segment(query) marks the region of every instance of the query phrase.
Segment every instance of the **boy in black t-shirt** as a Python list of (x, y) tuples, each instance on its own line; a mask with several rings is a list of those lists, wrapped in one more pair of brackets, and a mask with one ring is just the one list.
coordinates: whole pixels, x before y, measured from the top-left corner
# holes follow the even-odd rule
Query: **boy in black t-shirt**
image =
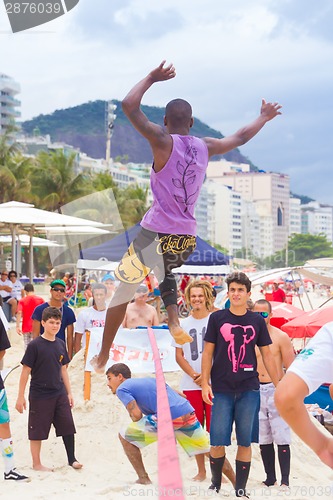
[(19, 385), (19, 391), (16, 408), (21, 414), (26, 407), (26, 402), (24, 394), (29, 375), (31, 375), (29, 398), (29, 415), (28, 430), (33, 466), (34, 470), (49, 471), (52, 470), (42, 465), (40, 457), (41, 445), (42, 440), (47, 440), (52, 423), (55, 427), (57, 436), (62, 436), (66, 451), (69, 465), (76, 469), (82, 468), (81, 464), (76, 460), (74, 450), (74, 440), (75, 428), (71, 410), (74, 403), (67, 370), (69, 359), (64, 341), (56, 337), (61, 324), (61, 311), (55, 307), (48, 307), (43, 311), (42, 324), (44, 328), (44, 333), (32, 341), (28, 346), (21, 363), (23, 365)]
[(210, 459), (212, 478), (210, 489), (219, 491), (221, 486), (221, 473), (225, 457), (225, 446), (230, 446), (233, 423), (235, 424), (237, 442), (238, 446), (236, 460), (236, 482), (235, 491), (237, 497), (248, 498), (245, 490), (251, 463), (251, 442), (258, 442), (258, 416), (260, 401), (259, 384), (255, 346), (259, 347), (263, 361), (274, 385), (278, 383), (278, 378), (275, 363), (269, 347), (271, 340), (264, 320), (260, 315), (247, 310), (247, 301), (251, 294), (251, 282), (243, 272), (236, 272), (229, 275), (226, 280), (228, 288), (228, 297), (230, 301), (230, 308), (212, 313), (208, 323), (202, 360), (202, 396), (204, 401), (212, 406), (212, 410), (210, 434), (211, 444)]
[[(26, 482), (30, 481), (30, 478), (18, 472), (18, 471), (15, 467), (14, 461), (13, 446), (10, 427), (10, 418), (8, 409), (7, 398), (2, 377), (0, 371), (0, 448), (4, 461), (4, 468), (5, 466), (4, 477), (5, 480), (12, 480)], [(4, 326), (0, 318), (0, 362), (5, 355), (5, 351), (11, 346)]]

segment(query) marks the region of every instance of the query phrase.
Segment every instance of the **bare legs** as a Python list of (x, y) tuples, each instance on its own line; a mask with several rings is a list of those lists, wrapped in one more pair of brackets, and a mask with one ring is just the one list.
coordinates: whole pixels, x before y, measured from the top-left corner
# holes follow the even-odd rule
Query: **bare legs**
[(199, 455), (195, 455), (195, 457), (198, 469), (198, 473), (192, 479), (195, 481), (204, 481), (206, 478), (205, 458), (205, 454), (197, 454)]
[(32, 457), (33, 469), (39, 471), (48, 471), (50, 472), (54, 470), (50, 468), (48, 468), (42, 465), (40, 457), (41, 447), (42, 441), (32, 440), (31, 439), (30, 444), (31, 453)]
[(177, 304), (171, 304), (166, 307), (168, 317), (168, 324), (170, 332), (173, 337), (178, 344), (182, 345), (189, 342), (193, 341), (192, 337), (180, 326), (178, 315), (178, 311)]
[(91, 363), (97, 373), (104, 373), (106, 364), (109, 358), (110, 349), (119, 327), (122, 322), (126, 312), (127, 303), (121, 304), (114, 307), (109, 307), (107, 311), (104, 329), (103, 334), (103, 338), (100, 353), (91, 360)]
[(151, 481), (146, 471), (143, 463), (140, 449), (131, 443), (127, 442), (119, 433), (119, 438), (121, 442), (126, 455), (138, 476), (138, 480), (136, 482), (139, 484), (151, 484)]
[[(125, 315), (128, 302), (132, 299), (139, 284), (130, 284), (121, 282), (115, 294), (107, 311), (105, 324), (103, 334), (102, 346), (99, 354), (90, 361), (94, 369), (98, 373), (104, 373), (105, 366), (109, 358), (109, 352), (115, 337)], [(180, 327), (178, 313), (177, 304), (171, 304), (166, 306), (168, 317), (168, 324), (170, 332), (178, 344), (183, 344), (187, 342), (192, 342), (192, 337)]]
[(110, 349), (119, 328), (124, 318), (128, 302), (132, 299), (139, 284), (134, 284), (120, 283), (119, 287), (118, 287), (107, 311), (104, 329), (101, 349), (99, 354), (90, 361), (93, 367), (97, 373), (104, 373), (105, 366), (109, 358)]

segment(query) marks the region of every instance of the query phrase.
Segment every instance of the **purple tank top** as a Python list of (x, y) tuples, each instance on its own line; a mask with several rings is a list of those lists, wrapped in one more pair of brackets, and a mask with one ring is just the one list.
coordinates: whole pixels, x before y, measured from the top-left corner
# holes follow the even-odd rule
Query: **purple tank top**
[(185, 234), (196, 235), (196, 221), (194, 215), (195, 206), (204, 180), (208, 162), (208, 147), (202, 139), (192, 136), (172, 135), (173, 145), (171, 154), (167, 162), (161, 171), (155, 172), (152, 168), (151, 177), (151, 188), (153, 195), (153, 204), (142, 219), (141, 226), (148, 230), (168, 234)]

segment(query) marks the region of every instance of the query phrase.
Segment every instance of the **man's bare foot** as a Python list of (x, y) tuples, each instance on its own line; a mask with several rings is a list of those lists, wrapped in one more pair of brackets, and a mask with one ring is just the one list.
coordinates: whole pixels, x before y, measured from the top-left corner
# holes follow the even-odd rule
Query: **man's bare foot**
[(177, 325), (173, 326), (169, 325), (169, 329), (171, 334), (175, 340), (176, 344), (182, 345), (186, 343), (189, 343), (193, 341), (193, 338), (179, 325)]
[(77, 461), (75, 461), (71, 464), (70, 465), (71, 467), (77, 470), (81, 469), (83, 466), (82, 464)]
[(53, 468), (49, 468), (44, 466), (41, 464), (36, 464), (38, 465), (33, 465), (33, 470), (39, 471), (52, 472), (53, 472), (54, 469)]
[(206, 472), (198, 472), (198, 474), (191, 479), (194, 481), (196, 481), (201, 482), (205, 480), (206, 478)]
[(93, 367), (95, 372), (99, 374), (104, 374), (105, 372), (105, 368), (107, 361), (100, 358), (100, 355), (95, 355), (90, 361), (91, 366)]
[(141, 476), (136, 480), (136, 484), (152, 484), (152, 482), (149, 477), (148, 474), (143, 475), (145, 476)]

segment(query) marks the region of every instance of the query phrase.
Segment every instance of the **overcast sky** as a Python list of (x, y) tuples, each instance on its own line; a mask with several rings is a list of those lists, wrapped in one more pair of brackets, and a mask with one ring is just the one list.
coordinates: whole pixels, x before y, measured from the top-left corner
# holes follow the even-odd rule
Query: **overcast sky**
[(163, 106), (172, 98), (182, 97), (191, 102), (195, 116), (226, 135), (255, 118), (259, 111), (262, 96), (269, 101), (279, 101), (283, 106), (283, 115), (268, 123), (260, 134), (240, 150), (260, 168), (290, 174), (292, 192), (309, 195), (321, 202), (332, 204), (333, 176), (332, 132), (333, 86), (333, 0), (188, 0), (80, 0), (78, 5), (66, 15), (33, 30), (12, 35), (3, 2), (0, 3), (0, 72), (9, 75), (21, 84), (22, 118), (26, 119), (96, 99), (122, 99), (133, 84), (164, 59), (175, 64), (177, 75), (174, 80), (157, 84), (144, 97), (144, 104)]

